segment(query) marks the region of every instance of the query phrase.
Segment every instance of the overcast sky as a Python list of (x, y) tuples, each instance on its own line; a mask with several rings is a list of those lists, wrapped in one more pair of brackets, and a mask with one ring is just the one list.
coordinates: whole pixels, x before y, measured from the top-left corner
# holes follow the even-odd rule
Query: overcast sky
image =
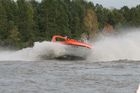
[(139, 4), (140, 4), (140, 0), (89, 0), (87, 1), (91, 1), (95, 4), (96, 3), (102, 4), (104, 7), (111, 8), (112, 7), (119, 8), (125, 5), (129, 7), (134, 7)]
[[(97, 3), (101, 4), (105, 7), (109, 8), (113, 7), (116, 8), (120, 8), (125, 5), (129, 7), (134, 7), (139, 4), (140, 4), (140, 0), (86, 0), (88, 1), (92, 1), (95, 5)], [(38, 0), (36, 1), (40, 1), (42, 0)]]

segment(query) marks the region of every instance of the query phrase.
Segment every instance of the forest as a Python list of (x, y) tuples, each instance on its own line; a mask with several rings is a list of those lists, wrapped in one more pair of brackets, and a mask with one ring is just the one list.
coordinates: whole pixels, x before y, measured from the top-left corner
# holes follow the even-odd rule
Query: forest
[(98, 4), (95, 5), (94, 2), (89, 2), (85, 0), (43, 0), (40, 2), (35, 1), (37, 0), (16, 0), (18, 1), (10, 0), (0, 0), (0, 45), (3, 46), (11, 46), (19, 48), (27, 47), (28, 46), (32, 46), (34, 41), (40, 41), (51, 40), (51, 39), (53, 35), (57, 35), (68, 36), (72, 38), (80, 38), (83, 33), (88, 35), (92, 37), (96, 35), (96, 33), (101, 32), (106, 24), (108, 24), (112, 25), (114, 29), (117, 29), (125, 27), (139, 27), (140, 25), (140, 4), (135, 7), (130, 8), (127, 6), (123, 6), (122, 8), (118, 9), (114, 8), (110, 9), (104, 8), (102, 5)]

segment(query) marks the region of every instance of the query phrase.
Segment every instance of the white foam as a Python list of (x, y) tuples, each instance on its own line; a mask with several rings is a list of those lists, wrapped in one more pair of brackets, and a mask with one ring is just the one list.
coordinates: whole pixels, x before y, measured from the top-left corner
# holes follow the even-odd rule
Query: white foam
[(3, 50), (3, 48), (0, 52), (0, 60), (4, 61), (8, 60), (9, 61), (14, 60), (27, 61), (42, 60), (42, 58), (45, 59), (58, 57), (68, 55), (72, 55), (76, 56), (77, 55), (81, 57), (81, 56), (84, 57), (88, 54), (85, 53), (88, 53), (81, 48), (74, 47), (70, 46), (63, 45), (59, 43), (56, 43), (45, 41), (42, 42), (35, 42), (33, 47), (25, 48), (21, 50), (14, 51), (8, 50)]
[(65, 54), (65, 49), (64, 47), (66, 46), (62, 45), (61, 45), (57, 43), (54, 43), (45, 41), (43, 42), (35, 42), (33, 47), (27, 48), (23, 48), (25, 49), (15, 51), (5, 50), (1, 50), (0, 55), (0, 60), (20, 60), (27, 61), (34, 60), (38, 60), (42, 57), (44, 56), (48, 57), (52, 57), (56, 56), (54, 57), (58, 56), (63, 55), (64, 52)]

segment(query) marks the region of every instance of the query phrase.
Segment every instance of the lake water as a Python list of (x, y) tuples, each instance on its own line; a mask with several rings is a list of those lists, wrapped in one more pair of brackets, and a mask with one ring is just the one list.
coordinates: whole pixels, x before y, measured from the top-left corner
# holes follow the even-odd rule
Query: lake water
[(136, 91), (140, 82), (140, 62), (138, 61), (130, 61), (124, 60), (108, 62), (102, 62), (82, 61), (72, 61), (52, 60), (46, 60), (42, 61), (1, 61), (0, 64), (0, 93), (136, 93)]

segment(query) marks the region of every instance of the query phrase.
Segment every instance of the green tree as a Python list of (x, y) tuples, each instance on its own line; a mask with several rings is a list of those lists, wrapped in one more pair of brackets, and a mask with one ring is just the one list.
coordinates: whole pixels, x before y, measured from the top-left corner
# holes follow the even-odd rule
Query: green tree
[(99, 29), (102, 29), (104, 26), (106, 22), (107, 24), (108, 19), (108, 15), (110, 11), (107, 9), (102, 7), (104, 6), (97, 4), (96, 3), (95, 10), (99, 24), (98, 23)]
[(131, 13), (129, 8), (126, 6), (122, 7), (120, 10), (121, 15), (122, 14), (125, 19), (124, 23), (127, 27), (130, 23), (131, 18), (132, 19), (130, 15), (130, 13)]
[(130, 22), (129, 22), (131, 26), (139, 27), (140, 25), (140, 5), (139, 5), (137, 6), (135, 7), (137, 8), (131, 8), (130, 10), (130, 14), (131, 18)]
[(32, 43), (33, 42), (35, 37), (34, 36), (34, 32), (35, 34), (34, 29), (35, 23), (33, 19), (34, 15), (33, 17), (34, 14), (32, 5), (28, 2), (24, 0), (17, 0), (18, 12), (18, 29), (21, 35), (21, 38), (22, 42), (27, 42)]
[(41, 6), (42, 10), (42, 13), (45, 13), (41, 16), (42, 18), (41, 17), (41, 22), (42, 26), (41, 24), (42, 29), (45, 34), (47, 38), (48, 39), (50, 40), (53, 35), (57, 34), (61, 35), (65, 35), (69, 34), (68, 35), (70, 34), (69, 25), (68, 21), (69, 21), (67, 13), (67, 9), (64, 1), (62, 0), (43, 0), (41, 4), (42, 8)]
[(41, 36), (40, 37), (41, 33), (40, 31), (41, 29), (39, 27), (39, 20), (40, 14), (39, 16), (40, 12), (40, 8), (39, 10), (40, 6), (39, 8), (40, 4), (40, 3), (35, 0), (30, 0), (29, 2), (32, 6), (33, 11), (33, 15), (34, 27), (33, 27), (35, 38), (33, 38), (37, 41), (39, 41)]
[(7, 22), (8, 18), (7, 20), (6, 10), (1, 0), (0, 2), (0, 39), (1, 41), (5, 39), (6, 37), (7, 39), (7, 32), (8, 34), (7, 25), (8, 23)]
[(21, 36), (19, 32), (18, 31), (17, 25), (16, 27), (12, 21), (10, 23), (10, 28), (8, 37), (6, 42), (10, 45), (12, 46), (16, 46), (16, 47), (20, 45), (18, 45), (20, 42), (20, 38)]
[(85, 6), (86, 2), (83, 0), (73, 0), (71, 3), (71, 7), (69, 11), (70, 11), (70, 15), (69, 20), (70, 20), (69, 25), (70, 23), (70, 28), (72, 36), (72, 37), (76, 37), (77, 38), (81, 36), (81, 34), (85, 32), (84, 22), (83, 21), (86, 10), (85, 12)]

